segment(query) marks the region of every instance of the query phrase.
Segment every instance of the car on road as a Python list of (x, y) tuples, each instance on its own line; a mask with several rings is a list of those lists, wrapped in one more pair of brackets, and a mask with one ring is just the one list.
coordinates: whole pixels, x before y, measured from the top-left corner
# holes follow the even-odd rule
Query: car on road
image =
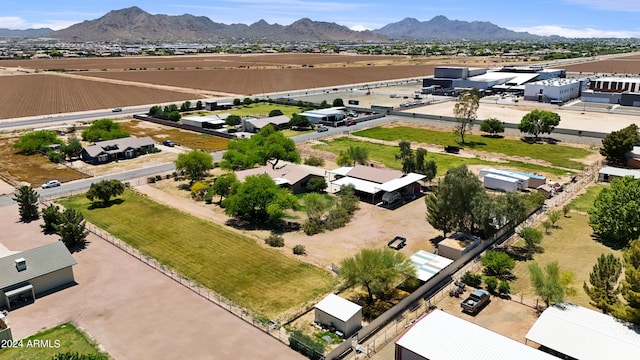
[(163, 143), (163, 145), (170, 147), (174, 147), (176, 144), (171, 140), (164, 140)]
[(354, 120), (349, 120), (346, 122), (346, 126), (352, 126), (357, 124), (358, 123)]
[(121, 112), (122, 110), (122, 108), (120, 107), (116, 107), (112, 109), (112, 112)]
[(42, 185), (42, 188), (45, 189), (60, 186), (61, 184), (59, 180), (50, 180), (48, 181)]
[(317, 128), (317, 132), (325, 132), (329, 130), (328, 127), (324, 126), (318, 126)]

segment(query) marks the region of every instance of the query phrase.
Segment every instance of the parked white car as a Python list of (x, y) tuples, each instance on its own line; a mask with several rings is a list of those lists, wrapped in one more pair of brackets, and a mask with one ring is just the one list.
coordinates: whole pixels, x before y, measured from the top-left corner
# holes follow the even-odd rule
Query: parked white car
[(42, 185), (42, 188), (45, 189), (60, 186), (61, 184), (59, 180), (50, 180), (48, 181)]

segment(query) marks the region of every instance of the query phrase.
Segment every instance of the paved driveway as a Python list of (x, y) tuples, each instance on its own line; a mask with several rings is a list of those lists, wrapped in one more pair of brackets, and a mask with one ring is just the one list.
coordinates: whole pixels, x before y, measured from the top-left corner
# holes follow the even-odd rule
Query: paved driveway
[[(114, 359), (305, 359), (273, 338), (206, 300), (101, 239), (90, 234), (87, 248), (72, 255), (78, 263), (73, 269), (77, 285), (38, 299), (32, 304), (10, 312), (7, 318), (15, 338), (22, 338), (38, 331), (68, 321), (73, 321), (90, 334)], [(19, 222), (17, 205), (0, 206), (0, 216), (2, 227), (0, 242), (10, 250), (24, 250), (58, 240), (56, 235), (43, 235), (40, 231), (41, 220), (27, 224)]]

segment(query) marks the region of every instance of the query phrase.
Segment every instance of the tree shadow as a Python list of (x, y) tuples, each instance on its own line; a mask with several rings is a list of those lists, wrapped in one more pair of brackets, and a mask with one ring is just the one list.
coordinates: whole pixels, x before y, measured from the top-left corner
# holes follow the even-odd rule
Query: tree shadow
[(612, 239), (610, 239), (604, 238), (596, 234), (592, 234), (591, 236), (593, 240), (597, 241), (605, 246), (610, 248), (614, 250), (622, 250), (627, 244), (616, 241)]
[(462, 147), (475, 148), (477, 147), (484, 146), (488, 145), (484, 142), (470, 141), (471, 142), (459, 143), (458, 144)]
[(300, 230), (301, 226), (300, 223), (281, 220), (276, 222), (258, 221), (251, 221), (242, 219), (230, 218), (225, 223), (225, 225), (241, 230), (268, 230), (275, 234), (283, 234), (289, 232), (294, 232)]
[(501, 139), (505, 137), (503, 135), (493, 134), (482, 134), (481, 137), (489, 138), (494, 139)]
[(437, 235), (439, 236), (434, 237), (429, 240), (433, 245), (437, 247), (438, 244), (446, 238), (442, 235)]
[(533, 252), (528, 249), (527, 247), (523, 246), (516, 246), (514, 245), (509, 248), (507, 252), (515, 261), (525, 261), (532, 260), (533, 258)]
[(97, 202), (92, 202), (86, 209), (91, 210), (103, 208), (108, 208), (115, 205), (119, 205), (123, 203), (126, 200), (119, 198), (115, 199), (114, 199), (107, 202), (101, 202), (103, 201)]
[(70, 253), (76, 253), (86, 249), (88, 245), (89, 243), (90, 245), (90, 241), (85, 241), (84, 243), (76, 245), (68, 249)]

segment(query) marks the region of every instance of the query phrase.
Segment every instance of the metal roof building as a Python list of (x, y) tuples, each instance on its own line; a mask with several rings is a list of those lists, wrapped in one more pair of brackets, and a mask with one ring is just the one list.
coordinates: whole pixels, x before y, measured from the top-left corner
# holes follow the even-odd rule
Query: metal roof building
[(451, 259), (428, 252), (424, 250), (420, 250), (411, 256), (410, 260), (416, 268), (416, 275), (419, 280), (426, 281), (434, 276), (453, 262)]
[(608, 315), (576, 305), (567, 303), (553, 305), (546, 309), (534, 324), (525, 337), (527, 339), (559, 353), (576, 359), (585, 360), (618, 359), (630, 359), (640, 357), (640, 327), (626, 323)]
[(315, 322), (327, 326), (333, 327), (342, 333), (344, 337), (349, 337), (362, 327), (362, 307), (335, 294), (329, 294), (315, 306)]
[(598, 181), (603, 182), (608, 182), (616, 178), (619, 178), (627, 176), (632, 176), (637, 179), (640, 178), (640, 170), (634, 169), (629, 169), (619, 168), (607, 166), (599, 170), (599, 176)]
[(555, 357), (519, 342), (447, 313), (441, 310), (435, 310), (422, 317), (416, 322), (396, 341), (395, 360), (536, 360), (558, 360)]
[(23, 302), (35, 300), (35, 296), (45, 292), (74, 282), (72, 267), (76, 262), (62, 241), (57, 241), (46, 245), (0, 258), (0, 307), (6, 307), (10, 309)]

